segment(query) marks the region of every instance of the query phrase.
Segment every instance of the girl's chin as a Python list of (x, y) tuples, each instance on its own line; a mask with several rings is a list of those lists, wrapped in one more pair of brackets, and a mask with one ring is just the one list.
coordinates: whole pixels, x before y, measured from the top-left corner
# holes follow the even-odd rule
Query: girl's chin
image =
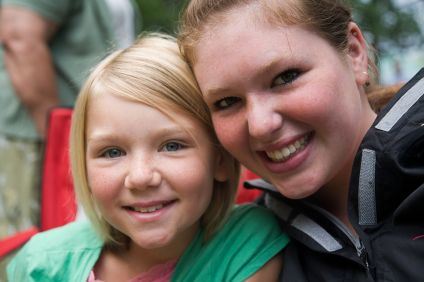
[(153, 237), (149, 237), (151, 238), (132, 238), (135, 247), (144, 249), (149, 250), (159, 249), (162, 248), (166, 247), (169, 243), (169, 239), (167, 238)]
[(302, 184), (283, 185), (276, 183), (275, 187), (277, 188), (277, 189), (284, 197), (295, 200), (303, 199), (309, 197), (314, 194), (319, 190), (319, 186), (318, 188), (314, 186), (306, 185), (306, 187), (301, 185)]

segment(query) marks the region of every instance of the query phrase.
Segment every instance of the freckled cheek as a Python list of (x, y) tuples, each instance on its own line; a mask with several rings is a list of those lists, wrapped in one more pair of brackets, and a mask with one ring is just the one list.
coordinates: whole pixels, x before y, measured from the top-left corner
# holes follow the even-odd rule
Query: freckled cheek
[(334, 106), (337, 104), (332, 94), (328, 94), (327, 92), (316, 92), (308, 97), (291, 104), (295, 105), (292, 109), (292, 113), (297, 116), (296, 120), (299, 120), (314, 127), (323, 127), (327, 126), (329, 122), (331, 123), (334, 118), (337, 118), (337, 113), (340, 109)]
[(96, 170), (92, 170), (88, 169), (87, 175), (88, 179), (88, 183), (94, 198), (100, 201), (106, 201), (115, 198), (119, 192), (121, 187), (118, 183), (116, 177), (112, 174)]
[[(214, 177), (212, 164), (208, 164), (197, 162), (198, 163), (187, 164), (176, 169), (174, 171), (175, 178), (172, 178), (174, 183), (171, 183), (171, 185), (177, 193), (184, 197), (196, 198), (200, 201), (205, 198), (207, 198), (212, 189)], [(168, 178), (168, 181), (171, 181), (171, 178)]]
[(328, 90), (328, 92), (323, 92), (317, 93), (317, 97), (306, 101), (299, 108), (300, 115), (302, 115), (303, 121), (310, 126), (316, 132), (318, 139), (331, 147), (333, 151), (337, 148), (345, 150), (344, 144), (345, 145), (349, 144), (352, 140), (351, 132), (353, 132), (356, 124), (355, 113), (350, 106), (346, 103), (343, 97), (340, 96), (344, 94)]

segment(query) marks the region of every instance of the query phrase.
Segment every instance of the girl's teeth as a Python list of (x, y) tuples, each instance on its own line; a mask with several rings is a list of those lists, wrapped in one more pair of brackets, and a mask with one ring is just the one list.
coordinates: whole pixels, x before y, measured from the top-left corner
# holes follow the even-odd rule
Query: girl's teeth
[(289, 149), (286, 147), (281, 151), (284, 158), (288, 157), (289, 155), (290, 157), (290, 153), (291, 154)]
[(158, 210), (162, 208), (163, 208), (164, 205), (162, 204), (154, 206), (151, 207), (139, 208), (133, 208), (133, 210), (141, 213), (150, 213)]
[(301, 143), (298, 141), (297, 140), (294, 144), (295, 148), (298, 149), (301, 147)]
[(304, 149), (309, 140), (308, 141), (308, 136), (305, 136), (291, 144), (279, 150), (268, 152), (266, 152), (266, 155), (273, 161), (278, 162), (285, 161), (298, 152)]

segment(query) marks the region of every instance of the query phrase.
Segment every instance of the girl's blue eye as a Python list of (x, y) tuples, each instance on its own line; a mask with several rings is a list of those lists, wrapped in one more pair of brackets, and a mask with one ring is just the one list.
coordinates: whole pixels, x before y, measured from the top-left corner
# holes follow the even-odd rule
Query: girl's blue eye
[(106, 150), (103, 154), (104, 157), (109, 158), (116, 158), (120, 157), (125, 154), (119, 149), (115, 148), (111, 148), (111, 149)]
[(171, 152), (181, 150), (183, 147), (183, 145), (177, 142), (169, 142), (164, 145), (163, 150), (166, 151)]
[(226, 97), (224, 98), (219, 100), (214, 103), (214, 105), (215, 109), (220, 110), (225, 109), (231, 107), (231, 106), (241, 100), (237, 97)]
[(289, 84), (291, 83), (299, 77), (300, 73), (300, 71), (295, 69), (290, 69), (288, 70), (283, 72), (278, 75), (272, 82), (272, 87)]

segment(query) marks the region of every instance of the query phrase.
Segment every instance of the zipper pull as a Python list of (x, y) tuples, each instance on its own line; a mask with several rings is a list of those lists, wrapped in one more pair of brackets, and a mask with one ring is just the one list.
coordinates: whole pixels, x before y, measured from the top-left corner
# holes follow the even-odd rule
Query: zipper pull
[(369, 270), (368, 255), (364, 245), (360, 239), (359, 242), (360, 243), (358, 247), (356, 247), (358, 257), (359, 257), (364, 264), (368, 272)]

